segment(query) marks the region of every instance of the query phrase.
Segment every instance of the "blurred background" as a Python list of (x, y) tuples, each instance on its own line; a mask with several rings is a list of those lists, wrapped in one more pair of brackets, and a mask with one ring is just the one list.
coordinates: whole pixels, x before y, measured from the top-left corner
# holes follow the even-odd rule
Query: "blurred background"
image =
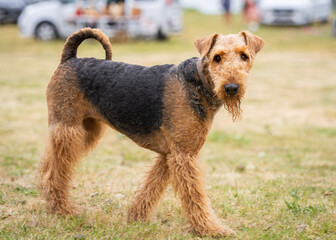
[[(336, 44), (335, 1), (327, 0), (206, 0), (90, 0), (0, 0), (0, 227), (0, 238), (7, 239), (72, 239), (101, 239), (110, 235), (118, 239), (196, 239), (188, 230), (188, 225), (180, 210), (179, 202), (170, 188), (151, 223), (126, 224), (126, 214), (135, 188), (143, 175), (144, 169), (153, 163), (154, 154), (139, 147), (115, 131), (107, 131), (97, 148), (82, 161), (74, 182), (74, 198), (84, 210), (80, 216), (68, 218), (47, 214), (35, 181), (36, 170), (47, 139), (47, 111), (45, 97), (45, 89), (54, 71), (58, 66), (65, 39), (73, 32), (85, 26), (101, 28), (111, 39), (114, 60), (149, 66), (170, 63), (178, 64), (188, 58), (199, 56), (193, 41), (214, 32), (223, 34), (236, 33), (246, 29), (263, 38), (266, 44), (256, 58), (249, 77), (246, 95), (242, 103), (243, 119), (233, 123), (224, 108), (219, 111), (205, 145), (200, 154), (213, 207), (226, 224), (232, 227), (238, 234), (232, 239), (336, 239)], [(99, 42), (88, 40), (79, 47), (78, 56), (104, 58), (104, 51)]]
[(182, 33), (183, 25), (183, 9), (193, 9), (203, 14), (219, 15), (223, 14), (228, 25), (232, 14), (237, 15), (242, 11), (243, 18), (251, 31), (256, 31), (259, 26), (259, 22), (264, 25), (289, 25), (300, 26), (309, 25), (315, 22), (328, 23), (333, 3), (332, 0), (302, 0), (294, 1), (286, 0), (282, 1), (262, 0), (211, 0), (207, 1), (197, 0), (76, 0), (57, 0), (52, 1), (40, 0), (0, 0), (0, 23), (18, 23), (21, 37), (35, 37), (41, 40), (51, 40), (57, 38), (65, 38), (82, 27), (98, 27), (111, 37), (134, 38), (138, 37), (155, 38), (161, 40), (165, 39), (171, 34)]

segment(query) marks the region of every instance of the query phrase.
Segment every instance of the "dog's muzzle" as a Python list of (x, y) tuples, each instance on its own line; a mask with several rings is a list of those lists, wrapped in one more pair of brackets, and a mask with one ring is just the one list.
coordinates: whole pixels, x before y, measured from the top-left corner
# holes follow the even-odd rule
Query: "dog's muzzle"
[(239, 89), (239, 86), (236, 84), (228, 84), (224, 86), (225, 90), (225, 91), (229, 96), (233, 96), (237, 94)]

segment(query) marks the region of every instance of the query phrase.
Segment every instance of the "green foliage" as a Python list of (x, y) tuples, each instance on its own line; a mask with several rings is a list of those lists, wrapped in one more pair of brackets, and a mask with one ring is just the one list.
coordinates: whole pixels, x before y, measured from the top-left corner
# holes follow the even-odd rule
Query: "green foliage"
[(302, 207), (295, 201), (290, 202), (286, 201), (285, 202), (285, 203), (288, 209), (291, 210), (294, 215), (297, 215), (301, 213), (306, 213), (313, 214), (317, 212), (317, 209), (315, 207), (308, 205), (310, 206), (306, 206)]
[(0, 204), (5, 204), (6, 203), (6, 199), (5, 195), (1, 192), (0, 193)]
[(15, 189), (15, 191), (19, 192), (24, 195), (27, 196), (37, 197), (38, 194), (36, 190), (27, 188), (26, 187), (16, 186)]

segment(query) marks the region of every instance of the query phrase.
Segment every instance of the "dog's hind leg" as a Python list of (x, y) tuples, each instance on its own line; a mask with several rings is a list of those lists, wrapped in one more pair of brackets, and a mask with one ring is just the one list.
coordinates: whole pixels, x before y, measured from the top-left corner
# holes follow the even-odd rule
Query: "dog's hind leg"
[(43, 194), (48, 204), (48, 208), (50, 211), (60, 213), (65, 215), (70, 214), (74, 214), (78, 212), (77, 207), (69, 201), (72, 177), (74, 168), (78, 163), (80, 159), (84, 154), (85, 150), (86, 132), (82, 125), (69, 126), (60, 124), (58, 125), (51, 125), (49, 128), (49, 141), (42, 159), (40, 168), (42, 191), (43, 189)]
[(168, 167), (166, 161), (166, 155), (160, 154), (157, 159), (155, 163), (147, 174), (144, 181), (138, 188), (135, 194), (134, 200), (128, 213), (128, 220), (130, 221), (141, 220), (146, 221), (150, 217), (152, 213), (154, 208), (160, 199), (164, 192), (169, 182), (169, 172)]

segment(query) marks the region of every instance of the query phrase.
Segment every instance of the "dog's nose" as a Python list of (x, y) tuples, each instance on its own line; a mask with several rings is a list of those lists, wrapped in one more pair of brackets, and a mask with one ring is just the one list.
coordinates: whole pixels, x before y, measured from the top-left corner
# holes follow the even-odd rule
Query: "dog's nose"
[(232, 96), (236, 95), (239, 89), (239, 86), (236, 84), (227, 84), (226, 86), (225, 84), (225, 89), (226, 93), (230, 96)]

